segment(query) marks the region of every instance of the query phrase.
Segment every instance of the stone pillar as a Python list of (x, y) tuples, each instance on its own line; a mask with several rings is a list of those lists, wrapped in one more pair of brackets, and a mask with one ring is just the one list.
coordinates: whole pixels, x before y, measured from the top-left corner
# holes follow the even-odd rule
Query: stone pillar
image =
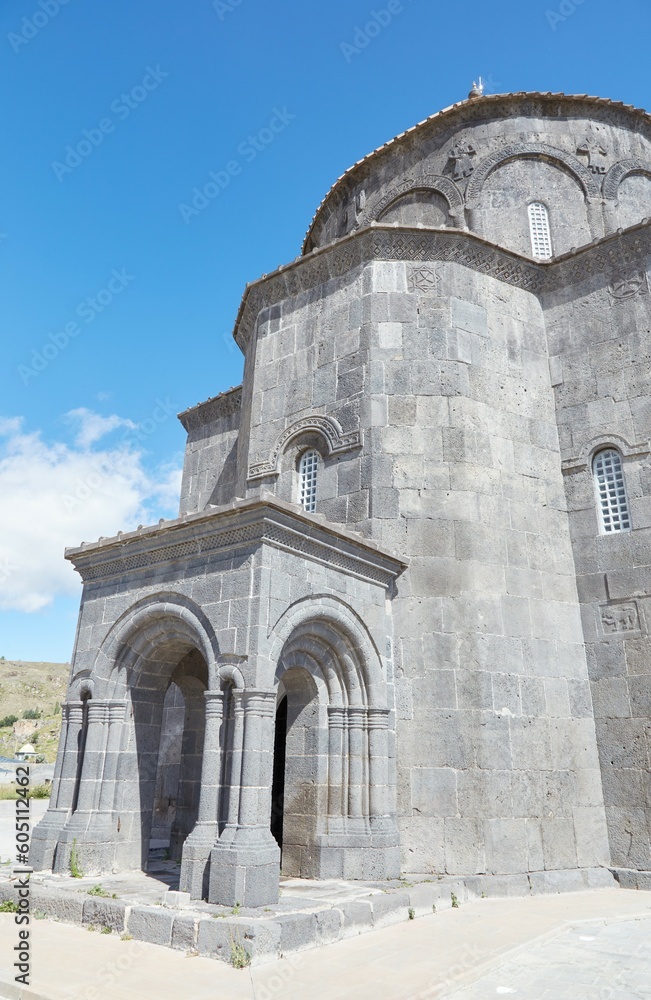
[(347, 783), (345, 779), (345, 739), (346, 725), (345, 708), (337, 706), (328, 706), (328, 740), (329, 744), (328, 777), (328, 813), (327, 828), (329, 833), (341, 833), (344, 828), (344, 817), (347, 813)]
[(605, 225), (603, 204), (600, 196), (587, 199), (587, 208), (588, 222), (593, 239), (602, 238), (605, 234)]
[(619, 226), (618, 209), (617, 200), (605, 198), (603, 202), (603, 214), (605, 235), (616, 232)]
[(122, 701), (108, 702), (108, 733), (100, 793), (99, 804), (100, 811), (112, 813), (115, 799), (115, 791), (123, 724), (125, 716), (126, 702)]
[(364, 803), (366, 732), (367, 713), (365, 708), (357, 707), (349, 707), (347, 712), (348, 718), (348, 772), (349, 776), (348, 787), (348, 832), (364, 832), (366, 828), (364, 817)]
[(42, 819), (33, 830), (30, 849), (30, 863), (35, 870), (49, 870), (53, 867), (54, 856), (59, 838), (68, 818), (73, 798), (77, 771), (78, 747), (83, 721), (83, 704), (80, 700), (62, 703), (62, 728), (49, 807)]
[(109, 725), (109, 706), (107, 702), (91, 699), (88, 704), (88, 728), (83, 758), (76, 812), (81, 813), (94, 811), (98, 807), (101, 787), (101, 780), (108, 737)]
[(229, 753), (230, 757), (230, 781), (228, 791), (228, 807), (226, 817), (226, 824), (221, 838), (225, 843), (232, 840), (238, 827), (242, 769), (244, 721), (243, 689), (231, 687), (229, 693), (233, 710), (232, 730), (229, 735), (230, 741)]
[[(395, 812), (390, 803), (390, 791), (388, 749), (389, 751), (388, 709), (368, 709), (369, 771), (369, 807), (371, 830), (385, 830), (389, 819)], [(390, 821), (392, 830), (395, 826), (395, 818)]]
[(211, 851), (219, 837), (219, 805), (221, 786), (222, 751), (221, 744), (221, 733), (224, 722), (224, 693), (219, 691), (204, 691), (205, 705), (205, 731), (198, 819), (194, 828), (183, 844), (180, 883), (181, 890), (190, 893), (193, 899), (207, 898), (209, 884), (209, 864)]
[(54, 872), (68, 873), (72, 846), (75, 842), (81, 870), (90, 874), (111, 871), (114, 865), (116, 843), (118, 839), (118, 830), (113, 815), (113, 805), (122, 731), (126, 702), (90, 699), (87, 704), (87, 729), (76, 806), (69, 817), (61, 834), (54, 864)]
[(241, 697), (243, 720), (240, 789), (236, 829), (227, 828), (211, 852), (210, 869), (209, 901), (226, 905), (262, 906), (277, 902), (280, 868), (280, 851), (270, 831), (271, 795), (276, 697), (276, 691), (243, 690)]

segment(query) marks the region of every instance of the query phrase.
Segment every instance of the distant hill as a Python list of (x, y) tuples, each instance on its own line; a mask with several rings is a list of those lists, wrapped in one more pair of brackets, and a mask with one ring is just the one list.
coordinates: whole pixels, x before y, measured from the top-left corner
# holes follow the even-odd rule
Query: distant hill
[(19, 745), (28, 741), (34, 744), (36, 750), (44, 755), (46, 762), (55, 761), (61, 726), (61, 715), (60, 706), (65, 697), (70, 668), (70, 664), (0, 660), (0, 723), (13, 715), (22, 720), (25, 713), (40, 713), (40, 717), (36, 720), (37, 730), (28, 740), (17, 740), (13, 733), (12, 725), (0, 726), (0, 756), (12, 756)]

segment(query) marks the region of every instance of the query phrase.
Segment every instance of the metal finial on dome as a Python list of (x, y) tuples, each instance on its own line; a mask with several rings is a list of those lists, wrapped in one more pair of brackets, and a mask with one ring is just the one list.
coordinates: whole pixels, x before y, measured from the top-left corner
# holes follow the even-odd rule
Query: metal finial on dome
[(480, 75), (477, 82), (473, 81), (472, 88), (468, 96), (469, 100), (483, 96), (484, 92), (484, 83)]

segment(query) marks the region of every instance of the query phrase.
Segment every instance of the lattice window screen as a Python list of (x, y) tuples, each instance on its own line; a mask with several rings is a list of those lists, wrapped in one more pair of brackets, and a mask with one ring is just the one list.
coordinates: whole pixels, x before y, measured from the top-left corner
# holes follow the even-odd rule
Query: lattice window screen
[(630, 530), (631, 524), (622, 464), (619, 452), (614, 449), (605, 449), (596, 454), (593, 461), (593, 471), (602, 532), (607, 533)]
[(307, 512), (315, 512), (316, 508), (317, 475), (318, 471), (318, 453), (314, 450), (308, 450), (301, 457), (299, 467), (299, 502)]
[(548, 259), (552, 257), (553, 253), (548, 211), (545, 205), (541, 203), (531, 203), (528, 208), (531, 240), (532, 252), (533, 256), (539, 259)]

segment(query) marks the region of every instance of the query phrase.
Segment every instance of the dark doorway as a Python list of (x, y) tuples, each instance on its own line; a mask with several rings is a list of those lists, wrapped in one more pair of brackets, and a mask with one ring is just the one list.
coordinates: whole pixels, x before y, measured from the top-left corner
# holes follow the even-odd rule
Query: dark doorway
[(287, 738), (287, 714), (288, 704), (285, 695), (277, 706), (275, 732), (271, 808), (271, 832), (282, 851), (283, 831), (283, 822), (285, 779), (286, 748)]

